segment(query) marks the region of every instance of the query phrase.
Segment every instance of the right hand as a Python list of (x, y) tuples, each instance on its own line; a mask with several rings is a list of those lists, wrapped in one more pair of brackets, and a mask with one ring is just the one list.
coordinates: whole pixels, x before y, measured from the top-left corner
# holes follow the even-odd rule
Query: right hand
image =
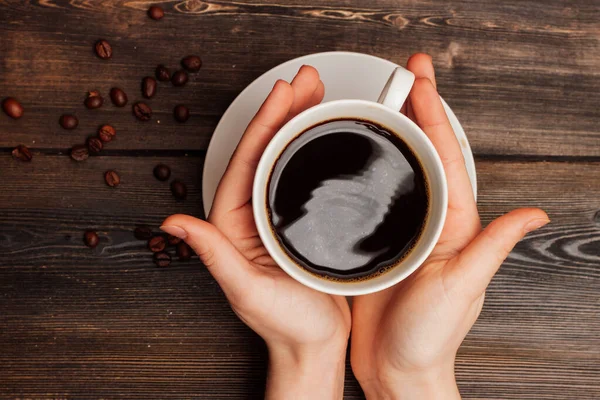
[(352, 368), (368, 398), (445, 399), (460, 398), (454, 377), (454, 359), (459, 346), (481, 312), (486, 288), (504, 260), (515, 245), (527, 233), (549, 222), (547, 215), (540, 209), (521, 209), (513, 211), (495, 220), (483, 231), (461, 150), (436, 90), (434, 70), (429, 55), (417, 54), (410, 58), (407, 68), (415, 74), (416, 80), (407, 102), (406, 114), (418, 124), (428, 136), (438, 151), (447, 176), (449, 197), (447, 216), (442, 234), (437, 245), (426, 262), (409, 277), (394, 287), (374, 294), (356, 297), (353, 303), (351, 360)]

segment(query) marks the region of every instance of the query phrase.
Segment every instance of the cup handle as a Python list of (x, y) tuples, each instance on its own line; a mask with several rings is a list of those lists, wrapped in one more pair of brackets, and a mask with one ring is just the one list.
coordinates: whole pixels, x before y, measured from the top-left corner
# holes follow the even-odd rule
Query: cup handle
[(397, 67), (392, 73), (381, 93), (377, 101), (377, 102), (394, 110), (395, 111), (399, 111), (406, 100), (415, 81), (415, 77), (413, 73), (401, 67)]

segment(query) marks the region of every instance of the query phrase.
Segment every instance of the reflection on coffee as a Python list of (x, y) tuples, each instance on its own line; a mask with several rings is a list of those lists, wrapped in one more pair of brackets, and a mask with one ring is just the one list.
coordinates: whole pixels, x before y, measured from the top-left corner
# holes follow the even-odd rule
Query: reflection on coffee
[(267, 196), (271, 227), (284, 251), (301, 267), (320, 277), (332, 280), (353, 281), (373, 278), (397, 265), (410, 251), (421, 235), (427, 216), (429, 205), (429, 193), (428, 184), (420, 162), (407, 145), (396, 135), (382, 127), (367, 121), (344, 119), (328, 121), (312, 127), (301, 134), (284, 149), (271, 172)]

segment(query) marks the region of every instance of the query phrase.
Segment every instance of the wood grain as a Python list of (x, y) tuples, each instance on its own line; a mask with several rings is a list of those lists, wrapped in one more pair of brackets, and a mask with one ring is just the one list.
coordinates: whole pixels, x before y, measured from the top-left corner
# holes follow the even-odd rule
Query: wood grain
[[(314, 1), (310, 6), (300, 1), (188, 1), (162, 2), (168, 15), (161, 22), (151, 21), (145, 14), (148, 1), (28, 1), (4, 0), (0, 2), (0, 95), (18, 96), (26, 107), (25, 118), (16, 122), (0, 114), (0, 148), (10, 148), (21, 142), (43, 150), (64, 150), (89, 135), (102, 123), (111, 122), (123, 133), (112, 149), (177, 150), (204, 150), (221, 114), (246, 85), (269, 68), (294, 57), (318, 51), (343, 50), (366, 52), (403, 64), (410, 54), (420, 50), (432, 54), (437, 70), (440, 92), (452, 106), (467, 131), (476, 154), (600, 157), (599, 108), (600, 99), (599, 66), (600, 12), (595, 1), (513, 1), (472, 3), (464, 0), (446, 1), (405, 1), (379, 0), (367, 4), (356, 0)], [(86, 90), (97, 89), (106, 94), (113, 85), (123, 86), (132, 100), (140, 98), (139, 87), (142, 76), (150, 75), (158, 62), (176, 68), (180, 58), (192, 52), (204, 57), (204, 69), (182, 90), (161, 84), (156, 98), (150, 102), (160, 123), (137, 123), (128, 109), (119, 110), (109, 105), (94, 111), (84, 110), (82, 103)], [(115, 55), (108, 63), (94, 57), (91, 45), (101, 36), (113, 43)], [(57, 122), (62, 112), (75, 112), (81, 119), (80, 127), (71, 133), (61, 130)], [(171, 115), (173, 105), (186, 102), (193, 112), (189, 124), (174, 124)]]
[[(131, 230), (141, 222), (156, 227), (166, 215), (180, 211), (201, 217), (200, 180), (203, 157), (137, 157), (123, 156), (95, 157), (78, 164), (63, 156), (36, 154), (31, 164), (13, 161), (8, 154), (0, 157), (3, 185), (0, 201), (0, 326), (7, 327), (0, 332), (0, 392), (7, 398), (261, 398), (264, 385), (266, 354), (261, 340), (234, 317), (219, 288), (197, 259), (161, 270), (154, 266), (144, 243), (134, 239)], [(594, 399), (600, 397), (600, 301), (598, 295), (600, 288), (600, 163), (478, 161), (479, 207), (484, 223), (518, 206), (539, 206), (548, 212), (553, 222), (518, 245), (490, 286), (482, 315), (461, 347), (457, 362), (457, 374), (464, 399), (565, 399)], [(173, 176), (188, 182), (190, 195), (186, 202), (175, 202), (168, 190), (168, 185), (153, 178), (152, 167), (160, 161), (172, 166)], [(83, 246), (81, 235), (85, 228), (97, 229), (102, 240), (94, 251)], [(107, 188), (102, 179), (102, 171), (115, 168), (122, 176), (122, 186)], [(348, 367), (345, 399), (364, 398)]]

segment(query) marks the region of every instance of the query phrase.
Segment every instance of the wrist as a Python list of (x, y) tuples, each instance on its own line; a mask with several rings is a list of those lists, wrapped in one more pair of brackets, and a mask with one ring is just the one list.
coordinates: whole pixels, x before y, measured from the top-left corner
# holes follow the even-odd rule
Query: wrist
[(338, 343), (334, 345), (318, 347), (306, 346), (293, 347), (276, 345), (268, 345), (269, 351), (269, 366), (267, 382), (266, 399), (302, 399), (306, 398), (317, 399), (342, 399), (345, 368), (346, 343)]
[(458, 389), (455, 378), (453, 365), (417, 371), (407, 373), (401, 372), (384, 372), (374, 380), (364, 382), (360, 382), (367, 400), (405, 400), (420, 399), (443, 400), (453, 400), (461, 398)]

